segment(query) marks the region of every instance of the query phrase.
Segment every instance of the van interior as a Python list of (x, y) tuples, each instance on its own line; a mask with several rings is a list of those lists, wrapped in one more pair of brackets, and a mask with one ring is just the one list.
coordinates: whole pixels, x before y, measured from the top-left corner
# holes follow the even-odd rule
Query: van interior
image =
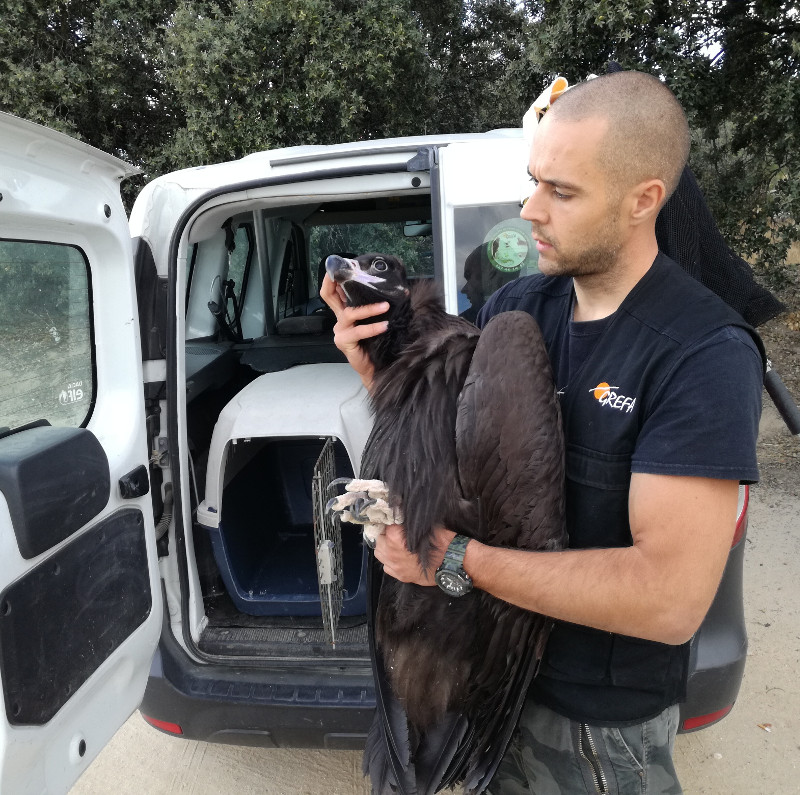
[[(214, 656), (260, 658), (367, 657), (365, 551), (359, 527), (343, 525), (336, 539), (338, 602), (326, 603), (313, 508), (313, 475), (324, 447), (329, 453), (327, 479), (350, 477), (359, 469), (342, 440), (331, 434), (277, 432), (271, 419), (263, 428), (250, 426), (246, 436), (213, 440), (241, 421), (243, 411), (269, 412), (270, 402), (290, 403), (300, 418), (310, 400), (325, 399), (328, 381), (320, 377), (307, 388), (315, 394), (277, 394), (271, 375), (310, 365), (347, 365), (333, 342), (334, 315), (318, 295), (328, 254), (348, 255), (377, 251), (396, 253), (403, 259), (411, 279), (434, 278), (430, 196), (426, 190), (402, 193), (333, 197), (311, 203), (229, 209), (219, 205), (197, 218), (189, 231), (186, 280), (185, 373), (192, 525), (187, 534), (188, 577), (203, 604), (188, 612), (202, 617), (190, 631), (200, 652)], [(218, 494), (207, 494), (208, 472), (220, 472)], [(334, 643), (325, 622), (326, 613), (336, 610)], [(358, 398), (366, 421), (370, 421), (364, 393)]]

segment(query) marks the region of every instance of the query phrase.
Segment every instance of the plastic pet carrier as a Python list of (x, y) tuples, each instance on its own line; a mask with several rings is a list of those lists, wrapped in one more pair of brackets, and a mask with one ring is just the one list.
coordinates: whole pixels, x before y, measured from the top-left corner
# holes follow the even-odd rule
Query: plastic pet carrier
[(364, 389), (348, 365), (331, 364), (296, 367), (283, 372), (265, 374), (246, 387), (223, 409), (214, 430), (209, 455), (205, 498), (198, 510), (198, 521), (208, 529), (216, 561), (231, 599), (242, 613), (260, 616), (290, 615), (299, 616), (322, 615), (326, 618), (361, 614), (365, 613), (366, 555), (359, 527), (343, 524), (340, 530), (324, 512), (324, 502), (335, 494), (326, 487), (334, 477), (353, 477), (371, 425)]

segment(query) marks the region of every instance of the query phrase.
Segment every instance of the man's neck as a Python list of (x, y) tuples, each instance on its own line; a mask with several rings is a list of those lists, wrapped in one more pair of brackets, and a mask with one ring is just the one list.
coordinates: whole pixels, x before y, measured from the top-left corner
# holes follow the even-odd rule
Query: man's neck
[(622, 252), (616, 264), (607, 273), (576, 277), (573, 280), (576, 298), (573, 315), (573, 320), (580, 322), (598, 320), (609, 316), (617, 310), (625, 298), (651, 267), (658, 252), (657, 244), (653, 240), (653, 245), (642, 251), (625, 256)]

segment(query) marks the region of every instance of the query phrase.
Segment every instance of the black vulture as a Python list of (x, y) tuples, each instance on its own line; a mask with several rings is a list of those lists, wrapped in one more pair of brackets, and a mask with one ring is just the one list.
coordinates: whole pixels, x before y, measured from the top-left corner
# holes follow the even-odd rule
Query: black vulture
[[(328, 275), (343, 288), (351, 307), (388, 300), (388, 331), (361, 343), (376, 368), (370, 395), (375, 421), (363, 455), (360, 478), (381, 480), (388, 486), (389, 502), (401, 508), (408, 547), (427, 569), (431, 550), (430, 529), (437, 524), (493, 545), (555, 551), (566, 544), (563, 497), (564, 459), (560, 412), (546, 350), (536, 322), (524, 312), (500, 313), (481, 332), (465, 319), (446, 314), (432, 279), (409, 285), (401, 260), (386, 254), (365, 254), (351, 260), (332, 255), (326, 262)], [(374, 793), (428, 794), (460, 782), (469, 794), (485, 789), (509, 742), (551, 622), (476, 589), (456, 598), (437, 588), (402, 583), (385, 574), (371, 554), (369, 597), (370, 639), (379, 708), (365, 750), (364, 771), (370, 775)]]

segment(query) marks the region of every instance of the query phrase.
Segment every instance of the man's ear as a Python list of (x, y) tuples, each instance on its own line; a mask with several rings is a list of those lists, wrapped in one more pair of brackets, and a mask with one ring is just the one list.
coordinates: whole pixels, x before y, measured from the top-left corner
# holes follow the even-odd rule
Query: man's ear
[(654, 221), (666, 199), (666, 187), (662, 180), (654, 178), (639, 183), (630, 190), (629, 195), (630, 219), (632, 224), (637, 225), (650, 221)]

